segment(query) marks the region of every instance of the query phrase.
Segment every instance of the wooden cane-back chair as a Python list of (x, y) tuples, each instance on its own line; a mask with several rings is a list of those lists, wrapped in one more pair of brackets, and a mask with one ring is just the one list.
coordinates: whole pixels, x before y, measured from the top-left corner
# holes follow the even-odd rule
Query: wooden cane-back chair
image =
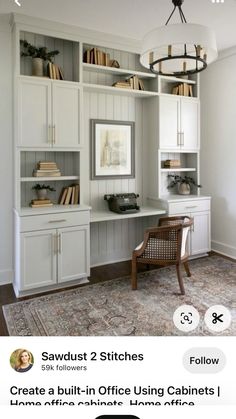
[(183, 263), (187, 276), (191, 276), (188, 264), (188, 254), (186, 250), (187, 238), (189, 230), (193, 223), (192, 217), (184, 216), (178, 216), (174, 217), (166, 217), (160, 218), (158, 227), (150, 228), (147, 229), (144, 234), (144, 241), (133, 251), (132, 260), (132, 269), (131, 282), (133, 291), (137, 289), (137, 264), (140, 263), (148, 265), (153, 264), (164, 266), (172, 265), (176, 265), (177, 276), (181, 293), (183, 296), (185, 293), (181, 271), (181, 263)]

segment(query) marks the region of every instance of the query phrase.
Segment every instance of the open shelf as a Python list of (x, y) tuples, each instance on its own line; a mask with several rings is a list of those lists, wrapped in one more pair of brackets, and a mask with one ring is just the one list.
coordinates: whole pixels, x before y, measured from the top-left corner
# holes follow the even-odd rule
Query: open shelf
[[(20, 39), (25, 40), (32, 45), (38, 48), (41, 47), (46, 47), (50, 51), (58, 50), (60, 53), (53, 58), (53, 62), (58, 65), (61, 69), (64, 76), (64, 80), (70, 81), (74, 81), (78, 82), (80, 78), (79, 69), (79, 55), (80, 43), (78, 42), (60, 38), (42, 35), (37, 33), (33, 33), (24, 31), (20, 31)], [(20, 74), (25, 75), (32, 76), (32, 61), (31, 57), (24, 57), (20, 56)], [(46, 65), (44, 71), (45, 77), (47, 72)], [(20, 46), (21, 51), (23, 46)]]
[(32, 182), (49, 181), (61, 181), (65, 180), (66, 181), (75, 180), (79, 180), (79, 176), (62, 176), (52, 177), (54, 176), (43, 177), (39, 176), (41, 177), (23, 177), (19, 180), (22, 182)]
[(106, 66), (97, 65), (93, 64), (83, 63), (83, 68), (84, 70), (98, 73), (102, 73), (115, 74), (127, 76), (133, 75), (137, 75), (140, 78), (145, 79), (152, 78), (156, 78), (156, 75), (152, 73), (143, 72), (134, 70), (130, 70), (126, 69), (112, 67)]
[(171, 167), (173, 168), (163, 168), (162, 167), (161, 172), (195, 172), (196, 170), (196, 168), (177, 168)]
[(158, 89), (159, 93), (164, 94), (172, 95), (175, 93), (172, 93), (174, 87), (184, 84), (191, 86), (191, 94), (186, 95), (180, 94), (182, 95), (176, 95), (179, 96), (191, 99), (198, 98), (199, 94), (198, 82), (198, 78), (197, 75), (192, 75), (189, 79), (185, 78), (170, 76), (159, 76), (158, 81)]
[(182, 83), (193, 84), (193, 85), (197, 83), (195, 82), (197, 81), (189, 79), (179, 78), (172, 76), (159, 76), (160, 80), (160, 82), (165, 81), (175, 83)]
[(122, 95), (127, 96), (139, 97), (146, 98), (144, 97), (158, 96), (158, 93), (145, 90), (139, 90), (123, 88), (119, 88), (111, 86), (107, 86), (95, 84), (83, 83), (84, 90), (87, 91), (96, 91), (102, 93)]

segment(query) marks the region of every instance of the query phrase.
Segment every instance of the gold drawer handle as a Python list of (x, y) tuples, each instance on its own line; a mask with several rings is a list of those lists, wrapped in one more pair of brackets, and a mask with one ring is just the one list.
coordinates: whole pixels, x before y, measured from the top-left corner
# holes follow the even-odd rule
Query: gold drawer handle
[(61, 222), (65, 222), (68, 220), (64, 219), (59, 219), (61, 220), (52, 220), (48, 222), (51, 223), (56, 223)]
[(184, 208), (188, 209), (197, 208), (199, 206), (187, 206)]

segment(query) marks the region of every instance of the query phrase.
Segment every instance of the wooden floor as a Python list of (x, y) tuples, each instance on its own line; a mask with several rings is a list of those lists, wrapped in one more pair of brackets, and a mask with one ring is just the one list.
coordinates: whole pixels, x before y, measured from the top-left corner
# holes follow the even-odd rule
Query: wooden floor
[[(130, 275), (131, 269), (131, 261), (122, 262), (96, 267), (91, 269), (90, 284), (92, 284), (125, 276)], [(32, 295), (28, 297), (16, 298), (13, 289), (12, 285), (6, 285), (0, 286), (0, 336), (8, 336), (8, 334), (2, 310), (2, 306), (8, 304), (24, 300), (38, 296), (48, 294), (52, 292), (52, 291), (42, 294)], [(77, 287), (87, 286), (89, 284), (82, 284)], [(59, 292), (65, 289), (60, 289), (53, 292)], [(75, 288), (75, 287), (66, 288), (66, 289)], [(143, 268), (141, 266), (139, 270)], [(142, 269), (145, 270), (145, 267)]]

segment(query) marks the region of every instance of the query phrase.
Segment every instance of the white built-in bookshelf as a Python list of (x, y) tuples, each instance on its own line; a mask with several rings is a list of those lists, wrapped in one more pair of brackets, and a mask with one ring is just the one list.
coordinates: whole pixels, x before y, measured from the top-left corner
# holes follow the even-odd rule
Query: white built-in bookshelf
[[(167, 206), (157, 200), (163, 196), (176, 197), (176, 191), (167, 189), (168, 174), (177, 173), (193, 177), (196, 181), (200, 182), (199, 157), (199, 77), (193, 76), (189, 79), (162, 76), (158, 77), (141, 66), (137, 46), (131, 46), (128, 40), (111, 40), (107, 37), (91, 34), (65, 26), (60, 31), (60, 26), (49, 22), (27, 21), (17, 17), (12, 29), (15, 46), (14, 102), (15, 112), (15, 211), (16, 263), (18, 267), (15, 284), (16, 294), (21, 295), (76, 282), (89, 276), (89, 266), (129, 259), (132, 251), (141, 240), (146, 227), (157, 224), (157, 217), (167, 211)], [(91, 151), (91, 119), (135, 122), (135, 178), (94, 180), (90, 179)], [(187, 145), (188, 134), (183, 135), (182, 127), (177, 133), (177, 145), (169, 144), (165, 135), (166, 143), (161, 145), (160, 106), (170, 107), (177, 115), (177, 109), (191, 108), (191, 130), (195, 132), (191, 145)], [(32, 76), (32, 63), (30, 58), (21, 56), (21, 38), (38, 47), (45, 46), (50, 50), (60, 50), (59, 54), (55, 56), (54, 63), (62, 69), (64, 80), (49, 79), (46, 69), (43, 77)], [(122, 192), (134, 192), (139, 194), (138, 204), (142, 207), (142, 213), (122, 217), (108, 211), (107, 202), (103, 200), (103, 195)], [(47, 208), (32, 208), (28, 205), (35, 196), (33, 186), (40, 182), (49, 185), (57, 191), (48, 193), (54, 205)], [(80, 183), (80, 205), (59, 205), (62, 189)], [(33, 172), (39, 161), (55, 162), (62, 175), (33, 177)], [(173, 94), (173, 89), (184, 84), (191, 87), (192, 98)], [(182, 165), (176, 169), (164, 168), (163, 162), (168, 159), (179, 159)], [(86, 51), (100, 50), (95, 63), (86, 62)], [(47, 247), (54, 250), (45, 264), (43, 253)], [(33, 270), (39, 257), (41, 262), (37, 276)], [(195, 189), (192, 196), (197, 199), (200, 191)], [(150, 207), (151, 198), (154, 204)]]

